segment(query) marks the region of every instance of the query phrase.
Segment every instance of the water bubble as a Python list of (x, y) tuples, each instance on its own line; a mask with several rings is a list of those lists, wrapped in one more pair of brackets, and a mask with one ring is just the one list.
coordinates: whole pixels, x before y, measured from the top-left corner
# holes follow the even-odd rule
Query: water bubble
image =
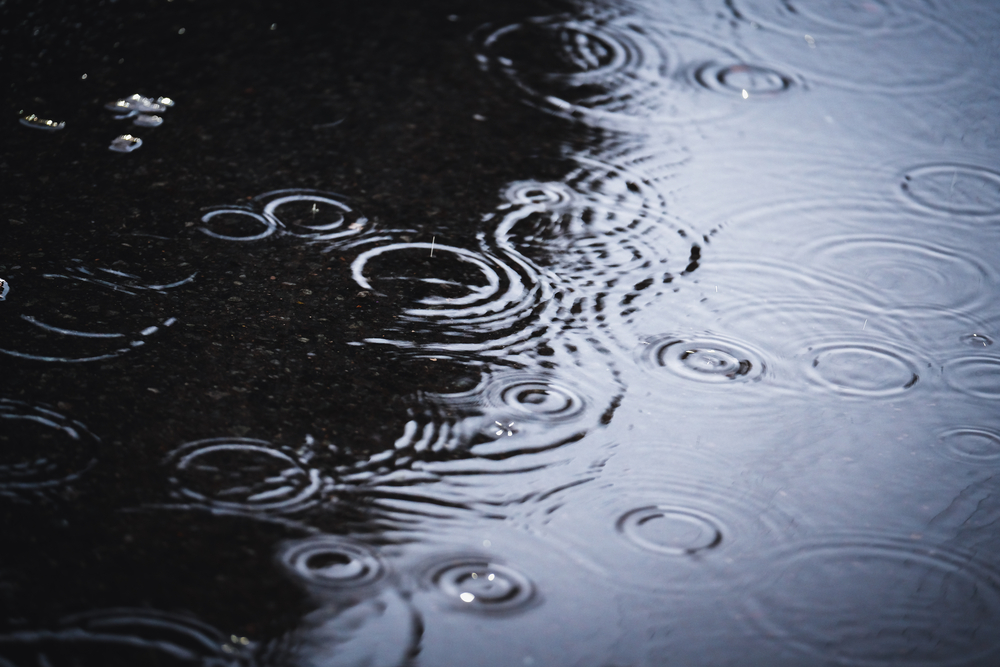
[(745, 99), (761, 96), (770, 97), (789, 90), (796, 83), (793, 79), (774, 70), (758, 66), (742, 64), (724, 66), (716, 63), (707, 63), (694, 70), (694, 79), (701, 85), (710, 90), (731, 94), (741, 95)]
[(950, 458), (964, 462), (994, 464), (1000, 461), (1000, 433), (983, 428), (973, 427), (960, 427), (950, 429), (940, 433), (937, 438), (939, 450)]
[(536, 598), (534, 585), (527, 577), (514, 569), (480, 557), (458, 557), (436, 565), (429, 574), (429, 583), (457, 609), (489, 613), (498, 613), (520, 611), (531, 605)]
[(944, 375), (947, 383), (953, 388), (966, 394), (981, 398), (990, 399), (1000, 398), (1000, 358), (987, 356), (975, 356), (958, 358), (947, 362), (944, 366)]
[(188, 443), (171, 453), (165, 462), (175, 468), (170, 480), (175, 490), (172, 495), (179, 500), (200, 503), (226, 510), (256, 512), (292, 513), (314, 506), (319, 502), (318, 495), (323, 483), (318, 470), (304, 468), (305, 464), (296, 459), (294, 453), (271, 445), (265, 441), (246, 438), (214, 438)]
[(282, 551), (279, 557), (282, 563), (293, 573), (308, 583), (324, 587), (343, 588), (350, 588), (368, 585), (381, 579), (385, 573), (385, 567), (374, 551), (362, 544), (335, 536), (324, 535), (301, 540), (287, 545)]
[(903, 176), (900, 186), (902, 192), (908, 199), (924, 209), (964, 216), (984, 216), (1000, 214), (1000, 173), (976, 166), (956, 164), (931, 164), (911, 169)]
[(875, 538), (848, 536), (815, 543), (802, 544), (769, 555), (766, 562), (770, 574), (759, 581), (757, 593), (751, 598), (747, 618), (776, 641), (821, 659), (862, 666), (987, 664), (981, 660), (1000, 648), (1000, 635), (987, 631), (1000, 611), (1000, 582), (996, 574), (969, 556), (937, 546)]
[(761, 354), (746, 344), (710, 333), (700, 335), (682, 336), (666, 334), (650, 338), (637, 349), (639, 363), (648, 368), (655, 369), (664, 368), (683, 378), (704, 382), (719, 383), (758, 381), (766, 375), (766, 365)]
[(8, 399), (0, 399), (0, 495), (15, 495), (36, 492), (65, 485), (74, 481), (95, 464), (99, 439), (88, 431), (84, 425), (59, 413), (44, 405), (35, 405)]
[(175, 104), (173, 100), (169, 98), (161, 97), (155, 100), (151, 98), (142, 96), (138, 94), (133, 95), (106, 104), (105, 108), (111, 111), (126, 112), (134, 112), (142, 114), (162, 113), (166, 111)]
[(32, 113), (22, 116), (18, 121), (23, 125), (30, 128), (51, 132), (59, 131), (65, 128), (65, 122), (41, 118)]
[(886, 397), (902, 393), (916, 385), (920, 377), (917, 365), (905, 353), (878, 342), (844, 340), (811, 346), (804, 356), (809, 364), (807, 371), (809, 379), (821, 386), (837, 393), (862, 397)]
[(5, 301), (10, 289), (10, 285), (6, 280), (0, 279), (0, 301)]
[(139, 114), (133, 121), (134, 126), (150, 128), (161, 126), (163, 122), (163, 118), (157, 115), (153, 115)]
[(0, 646), (3, 646), (4, 664), (30, 665), (152, 664), (168, 666), (213, 665), (220, 667), (248, 667), (253, 664), (251, 652), (255, 646), (248, 638), (224, 635), (214, 628), (185, 615), (145, 609), (110, 609), (66, 617), (59, 629), (27, 630), (0, 636)]
[(663, 506), (652, 506), (639, 508), (628, 512), (620, 518), (617, 525), (619, 530), (630, 540), (639, 546), (650, 551), (672, 555), (691, 555), (707, 549), (715, 548), (722, 542), (723, 533), (711, 517), (686, 508)]
[(124, 134), (114, 139), (108, 149), (114, 152), (127, 153), (131, 152), (139, 148), (143, 143), (141, 139), (128, 134)]

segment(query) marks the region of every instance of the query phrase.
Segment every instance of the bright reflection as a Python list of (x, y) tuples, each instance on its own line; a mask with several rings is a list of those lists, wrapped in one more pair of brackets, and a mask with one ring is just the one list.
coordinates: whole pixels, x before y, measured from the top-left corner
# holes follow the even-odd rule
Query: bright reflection
[(463, 602), (469, 603), (473, 601), (475, 597), (472, 593), (466, 592), (462, 592), (459, 597)]

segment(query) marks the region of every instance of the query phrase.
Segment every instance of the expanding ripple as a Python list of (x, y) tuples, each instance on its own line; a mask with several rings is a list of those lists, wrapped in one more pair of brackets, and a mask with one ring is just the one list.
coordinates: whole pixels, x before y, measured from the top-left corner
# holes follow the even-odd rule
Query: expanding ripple
[(6, 399), (0, 399), (0, 481), (0, 495), (15, 496), (25, 493), (36, 493), (71, 483), (97, 462), (95, 456), (99, 439), (88, 431), (84, 425), (47, 407)]
[(512, 568), (478, 556), (460, 556), (437, 563), (429, 569), (426, 580), (430, 587), (442, 595), (450, 607), (457, 610), (484, 613), (510, 613), (524, 610), (537, 600), (534, 584), (523, 574)]
[(854, 339), (844, 338), (810, 346), (803, 355), (808, 361), (807, 373), (810, 380), (822, 387), (840, 394), (862, 397), (887, 397), (903, 393), (918, 383), (921, 371), (917, 362), (906, 352), (886, 342), (855, 337)]
[(685, 508), (665, 506), (650, 506), (636, 509), (626, 513), (618, 520), (618, 530), (640, 547), (650, 551), (672, 555), (691, 555), (704, 550), (714, 548), (721, 544), (723, 537), (722, 529), (716, 525), (713, 517)]
[(769, 28), (787, 32), (799, 37), (805, 33), (815, 36), (882, 35), (888, 32), (905, 31), (923, 24), (925, 17), (912, 11), (921, 4), (902, 0), (808, 0), (803, 2), (798, 0), (725, 0), (736, 18), (755, 22)]
[(1000, 399), (1000, 357), (986, 356), (968, 356), (949, 360), (944, 367), (944, 375), (947, 382), (951, 387), (966, 394), (985, 399)]
[(389, 344), (404, 348), (417, 347), (456, 352), (466, 350), (480, 352), (486, 349), (510, 349), (511, 345), (539, 335), (545, 329), (545, 320), (541, 315), (552, 295), (551, 288), (536, 267), (512, 254), (470, 250), (432, 242), (387, 243), (361, 252), (351, 264), (353, 278), (360, 287), (383, 296), (401, 297), (414, 305), (406, 307), (399, 318), (401, 338), (371, 338), (367, 342)]
[(937, 435), (938, 451), (955, 460), (981, 464), (995, 464), (1000, 462), (1000, 433), (988, 429), (976, 427), (957, 427), (942, 432)]
[(375, 552), (363, 544), (330, 535), (323, 535), (300, 540), (286, 545), (281, 551), (279, 557), (281, 563), (294, 575), (308, 584), (322, 587), (341, 588), (351, 588), (369, 585), (382, 579), (386, 572), (385, 566)]
[(665, 369), (682, 378), (703, 382), (722, 383), (758, 381), (767, 375), (767, 367), (762, 353), (744, 343), (714, 334), (676, 336), (672, 334), (664, 334), (647, 339), (637, 350), (637, 361), (645, 367), (654, 370)]
[(852, 279), (860, 288), (860, 292), (870, 303), (894, 307), (914, 305), (960, 307), (977, 309), (989, 304), (990, 289), (996, 282), (993, 272), (983, 263), (970, 256), (945, 248), (892, 238), (852, 234), (829, 238), (807, 246), (801, 251), (802, 263), (811, 263), (831, 273)]
[(788, 91), (796, 82), (792, 77), (768, 68), (753, 65), (737, 64), (721, 65), (717, 63), (706, 63), (696, 68), (693, 74), (697, 83), (710, 90), (722, 93), (736, 95), (745, 95), (746, 99), (758, 96), (774, 96)]
[(78, 665), (154, 664), (167, 666), (246, 667), (253, 664), (251, 653), (254, 647), (249, 638), (224, 635), (214, 628), (186, 616), (144, 609), (111, 609), (68, 617), (58, 629), (22, 631), (0, 636), (0, 659), (5, 664), (20, 667)]
[(767, 558), (771, 574), (762, 580), (750, 604), (749, 616), (766, 634), (785, 646), (792, 646), (817, 658), (853, 665), (960, 665), (982, 660), (1000, 647), (1000, 635), (991, 630), (1000, 611), (1000, 581), (994, 573), (967, 556), (937, 547), (910, 542), (850, 536), (783, 549)]
[(981, 167), (957, 164), (933, 164), (913, 168), (904, 174), (900, 183), (900, 190), (907, 199), (924, 209), (962, 216), (978, 217), (1000, 214), (1000, 174)]
[(214, 438), (187, 443), (167, 456), (165, 463), (174, 466), (174, 475), (169, 478), (175, 489), (172, 495), (179, 500), (237, 512), (269, 512), (284, 514), (303, 510), (319, 503), (318, 495), (324, 483), (318, 470), (305, 468), (306, 463), (297, 459), (294, 453), (271, 445), (265, 441), (246, 438)]

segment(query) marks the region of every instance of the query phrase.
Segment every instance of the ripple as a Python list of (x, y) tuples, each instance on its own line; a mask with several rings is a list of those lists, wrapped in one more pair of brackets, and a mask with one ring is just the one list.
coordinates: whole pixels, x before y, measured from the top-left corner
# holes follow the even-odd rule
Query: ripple
[(292, 452), (271, 445), (265, 441), (246, 438), (213, 438), (188, 443), (170, 454), (165, 462), (174, 467), (174, 474), (170, 479), (175, 489), (172, 495), (179, 500), (196, 502), (229, 511), (288, 513), (296, 512), (320, 503), (318, 496), (323, 483), (318, 470), (304, 468), (305, 464), (297, 460)]
[(507, 186), (503, 195), (505, 199), (513, 205), (526, 206), (536, 206), (548, 211), (558, 211), (578, 202), (580, 196), (565, 183), (557, 181), (551, 182), (541, 182), (533, 180), (523, 180), (514, 182)]
[(512, 376), (500, 376), (488, 385), (487, 400), (496, 406), (509, 410), (511, 415), (521, 419), (537, 421), (564, 421), (577, 419), (587, 408), (586, 401), (577, 391), (549, 377), (537, 375), (533, 376), (524, 377)]
[(973, 356), (954, 359), (944, 364), (944, 375), (947, 383), (953, 388), (963, 393), (980, 398), (991, 399), (1000, 399), (1000, 358), (987, 356)]
[(900, 394), (912, 388), (920, 378), (918, 364), (903, 351), (883, 343), (859, 339), (857, 341), (841, 340), (811, 346), (805, 355), (810, 363), (806, 373), (810, 380), (822, 387), (840, 394), (863, 397), (886, 397)]
[(298, 541), (286, 546), (279, 555), (281, 563), (295, 575), (307, 583), (324, 587), (343, 588), (350, 588), (368, 585), (380, 580), (385, 574), (385, 566), (373, 550), (362, 544), (334, 536), (324, 535)]
[(534, 584), (526, 576), (514, 569), (478, 556), (460, 556), (437, 564), (430, 571), (427, 577), (428, 584), (444, 596), (452, 608), (464, 611), (487, 613), (507, 613), (524, 610), (537, 600)]
[(650, 551), (672, 555), (689, 555), (718, 546), (722, 542), (723, 536), (721, 528), (716, 525), (711, 517), (683, 508), (664, 506), (652, 506), (631, 510), (620, 518), (617, 525), (619, 530), (630, 540), (639, 546)]
[(1000, 433), (983, 428), (973, 427), (959, 427), (947, 430), (938, 434), (937, 438), (939, 450), (950, 458), (964, 462), (994, 464), (1000, 461)]
[(933, 164), (913, 168), (903, 175), (900, 187), (905, 197), (922, 208), (962, 216), (986, 216), (1000, 214), (1000, 174), (981, 167), (957, 164)]
[(5, 659), (2, 664), (34, 665), (103, 664), (146, 664), (188, 666), (195, 664), (232, 667), (253, 665), (251, 652), (255, 646), (248, 638), (222, 635), (218, 630), (187, 616), (145, 609), (111, 609), (72, 616), (64, 620), (59, 629), (23, 631), (0, 635), (0, 645)]
[(802, 2), (795, 0), (725, 0), (736, 18), (752, 21), (768, 28), (789, 32), (798, 36), (808, 32), (811, 36), (882, 35), (888, 32), (906, 30), (922, 24), (925, 19), (922, 15), (915, 13), (909, 3), (892, 0), (810, 0)]
[(760, 583), (750, 605), (748, 617), (776, 641), (822, 659), (853, 665), (958, 665), (978, 661), (1000, 648), (1000, 634), (982, 629), (991, 627), (1000, 610), (1000, 584), (995, 573), (965, 555), (934, 546), (875, 538), (848, 538), (801, 545), (776, 552), (767, 559), (769, 574)]
[(707, 63), (694, 69), (694, 77), (697, 83), (710, 90), (727, 94), (742, 95), (746, 99), (759, 96), (771, 97), (789, 91), (795, 84), (794, 79), (769, 68), (744, 64), (722, 65), (715, 63)]
[(767, 374), (767, 367), (762, 354), (746, 344), (710, 333), (698, 335), (684, 336), (665, 334), (647, 339), (637, 351), (637, 357), (640, 364), (649, 369), (665, 369), (682, 378), (711, 383), (721, 383), (758, 381)]
[(66, 417), (45, 405), (33, 405), (19, 401), (0, 398), (0, 457), (0, 495), (16, 496), (25, 492), (33, 493), (65, 485), (74, 481), (95, 464), (99, 438), (90, 433), (82, 423)]
[(500, 72), (547, 110), (558, 115), (604, 126), (635, 128), (649, 122), (673, 122), (707, 118), (734, 113), (739, 105), (711, 103), (698, 98), (699, 85), (692, 86), (685, 76), (673, 76), (694, 69), (689, 63), (720, 62), (745, 62), (738, 54), (700, 35), (658, 29), (648, 21), (634, 17), (602, 16), (591, 18), (554, 16), (536, 18), (503, 27), (484, 36), (480, 63)]
[(361, 252), (351, 264), (353, 278), (360, 287), (382, 296), (400, 297), (414, 305), (405, 308), (398, 320), (401, 325), (393, 333), (403, 333), (403, 338), (369, 338), (367, 342), (391, 344), (400, 347), (421, 347), (455, 352), (505, 348), (536, 335), (545, 325), (542, 317), (552, 290), (533, 265), (510, 254), (471, 250), (433, 242), (429, 243), (390, 243)]
[(358, 215), (345, 203), (337, 199), (337, 195), (320, 191), (300, 189), (283, 189), (263, 193), (253, 198), (249, 206), (218, 207), (205, 213), (200, 220), (207, 226), (198, 227), (202, 233), (220, 240), (244, 242), (259, 241), (276, 235), (293, 237), (313, 243), (332, 242), (356, 235), (367, 229), (368, 219)]
[(800, 253), (804, 263), (809, 262), (831, 273), (848, 278), (858, 285), (860, 294), (871, 303), (890, 307), (915, 306), (981, 307), (989, 302), (989, 288), (996, 283), (992, 270), (977, 259), (950, 249), (887, 237), (852, 234), (828, 238), (804, 247)]

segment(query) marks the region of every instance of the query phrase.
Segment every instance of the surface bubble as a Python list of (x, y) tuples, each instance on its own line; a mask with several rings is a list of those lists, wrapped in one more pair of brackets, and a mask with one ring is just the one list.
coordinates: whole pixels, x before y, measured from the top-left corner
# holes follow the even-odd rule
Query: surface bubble
[(68, 484), (77, 479), (96, 463), (98, 440), (82, 423), (66, 417), (45, 405), (34, 405), (10, 399), (0, 399), (0, 495), (16, 495), (38, 492)]
[(324, 587), (343, 588), (359, 587), (371, 584), (381, 579), (385, 574), (385, 567), (374, 551), (362, 544), (335, 536), (323, 535), (295, 542), (285, 547), (280, 554), (280, 562), (298, 577), (308, 583)]
[(59, 131), (64, 129), (66, 124), (64, 121), (56, 121), (49, 119), (43, 119), (32, 113), (22, 116), (19, 120), (20, 124), (30, 128), (51, 132)]
[(863, 397), (885, 397), (903, 393), (916, 385), (920, 377), (917, 365), (902, 352), (876, 342), (846, 340), (841, 342), (830, 342), (811, 347), (806, 355), (809, 365), (807, 370), (810, 380), (822, 387), (841, 394)]
[(746, 382), (759, 380), (766, 375), (767, 369), (761, 353), (743, 343), (710, 333), (700, 335), (684, 336), (665, 334), (648, 339), (638, 349), (638, 361), (647, 368), (654, 369), (665, 368), (681, 378), (711, 383)]
[(956, 164), (934, 164), (914, 168), (905, 173), (899, 185), (904, 196), (922, 208), (934, 211), (965, 216), (986, 216), (1000, 214), (1000, 173), (976, 166)]
[(534, 584), (524, 575), (513, 568), (474, 556), (450, 559), (435, 566), (431, 571), (428, 578), (431, 585), (446, 598), (453, 608), (465, 611), (496, 613), (520, 611), (531, 605), (536, 599)]
[(664, 506), (650, 506), (629, 511), (618, 520), (617, 527), (627, 538), (642, 548), (650, 551), (672, 555), (691, 555), (704, 550), (717, 547), (723, 540), (723, 532), (712, 518), (687, 508)]
[(762, 578), (749, 602), (748, 618), (774, 640), (820, 659), (855, 665), (956, 665), (976, 662), (1000, 648), (1000, 635), (981, 630), (990, 626), (1000, 611), (1000, 585), (996, 574), (967, 555), (936, 546), (884, 539), (851, 537), (797, 545), (770, 555), (767, 561), (770, 574)]
[(303, 510), (318, 503), (318, 495), (323, 482), (317, 469), (308, 469), (289, 452), (271, 445), (265, 441), (246, 438), (214, 438), (188, 443), (171, 453), (165, 461), (175, 469), (170, 480), (175, 489), (173, 496), (179, 500), (205, 504), (222, 509), (237, 511), (287, 513)]
[(129, 134), (124, 134), (114, 139), (109, 146), (110, 151), (122, 153), (129, 153), (134, 151), (141, 147), (143, 143), (142, 139)]
[(987, 356), (976, 356), (953, 359), (944, 365), (944, 375), (947, 382), (951, 387), (966, 394), (981, 398), (990, 399), (1000, 398), (1000, 358)]
[(941, 432), (937, 438), (938, 447), (940, 451), (950, 458), (964, 462), (991, 464), (1000, 463), (1000, 433), (983, 428), (973, 427), (958, 427)]

